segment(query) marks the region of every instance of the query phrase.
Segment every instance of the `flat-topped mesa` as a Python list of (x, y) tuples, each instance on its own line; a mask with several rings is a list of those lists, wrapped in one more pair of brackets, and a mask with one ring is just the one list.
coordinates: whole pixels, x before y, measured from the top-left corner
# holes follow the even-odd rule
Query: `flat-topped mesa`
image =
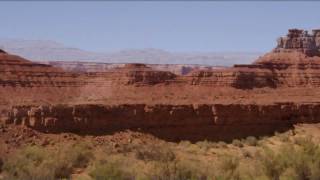
[(130, 64), (125, 64), (123, 68), (128, 69), (142, 69), (151, 68), (146, 65), (141, 63), (128, 63)]
[(144, 64), (136, 63), (132, 63), (130, 64), (126, 64), (122, 67), (119, 67), (109, 71), (111, 73), (112, 73), (110, 77), (113, 79), (112, 81), (118, 84), (133, 85), (152, 85), (160, 83), (164, 83), (173, 80), (176, 76), (176, 75), (168, 71), (166, 71), (156, 70)]
[(273, 50), (276, 52), (280, 52), (288, 50), (288, 51), (292, 50), (296, 50), (304, 53), (309, 56), (320, 56), (320, 29), (318, 29), (312, 30), (312, 34), (309, 34), (308, 31), (303, 30), (299, 29), (289, 29), (288, 32), (287, 36), (283, 37), (280, 37), (277, 41), (277, 47)]

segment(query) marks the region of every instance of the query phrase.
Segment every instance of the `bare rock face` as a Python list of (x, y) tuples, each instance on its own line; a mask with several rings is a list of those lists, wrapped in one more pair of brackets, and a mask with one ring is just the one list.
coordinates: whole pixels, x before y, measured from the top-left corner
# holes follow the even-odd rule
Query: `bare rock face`
[(290, 29), (286, 37), (279, 38), (277, 46), (274, 50), (257, 59), (253, 64), (243, 64), (236, 65), (232, 68), (228, 68), (223, 70), (207, 71), (201, 71), (191, 74), (192, 83), (197, 84), (205, 84), (213, 86), (229, 86), (241, 89), (249, 89), (267, 87), (275, 88), (286, 87), (320, 87), (320, 72), (319, 74), (320, 66), (320, 30), (313, 30), (313, 34), (310, 34), (306, 31), (295, 29)]
[(10, 87), (60, 87), (67, 86), (72, 80), (74, 75), (70, 73), (66, 73), (62, 70), (45, 64), (35, 63), (18, 56), (5, 53), (0, 53), (0, 85)]
[(277, 131), (285, 130), (291, 127), (296, 123), (315, 123), (319, 122), (320, 114), (320, 106), (317, 104), (303, 104), (283, 103), (279, 104), (258, 105), (254, 104), (225, 104), (187, 105), (167, 105), (125, 104), (117, 106), (103, 105), (80, 105), (70, 106), (66, 105), (46, 106), (17, 106), (12, 108), (7, 114), (7, 123), (23, 124), (35, 129), (46, 132), (73, 132), (83, 134), (88, 134), (112, 133), (116, 131), (128, 129), (136, 130), (151, 133), (162, 138), (175, 141), (186, 139), (195, 141), (204, 139), (221, 140), (229, 140), (250, 135), (263, 135)]
[(169, 81), (175, 79), (176, 75), (170, 72), (166, 71), (155, 70), (148, 66), (144, 64), (137, 64), (132, 63), (134, 64), (126, 64), (122, 67), (119, 67), (109, 71), (105, 73), (107, 77), (109, 77), (110, 81), (119, 85), (152, 85), (161, 83), (165, 83)]
[(306, 31), (298, 29), (289, 29), (289, 31), (286, 37), (280, 37), (277, 41), (277, 46), (275, 50), (276, 52), (279, 51), (292, 50), (292, 49), (300, 51), (308, 55), (309, 56), (319, 56), (320, 54), (320, 29), (313, 30), (311, 35)]

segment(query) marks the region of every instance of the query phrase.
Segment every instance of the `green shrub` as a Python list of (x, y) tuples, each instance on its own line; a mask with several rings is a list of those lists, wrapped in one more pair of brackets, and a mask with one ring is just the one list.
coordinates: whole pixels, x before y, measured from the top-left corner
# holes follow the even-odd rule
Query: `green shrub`
[(218, 147), (223, 148), (227, 148), (227, 144), (225, 142), (221, 141), (218, 142)]
[(208, 178), (205, 174), (196, 169), (192, 167), (191, 167), (189, 163), (183, 163), (185, 162), (175, 160), (175, 161), (165, 163), (163, 162), (159, 162), (155, 164), (154, 170), (147, 175), (146, 179), (155, 180), (207, 180)]
[(41, 148), (36, 146), (30, 146), (32, 147), (27, 147), (24, 149), (18, 152), (4, 164), (4, 171), (6, 171), (8, 175), (8, 179), (14, 179), (35, 180), (41, 180), (43, 179), (50, 180), (55, 178), (54, 170), (52, 170), (53, 165), (54, 167), (54, 162), (53, 160), (48, 153)]
[(250, 152), (246, 150), (244, 150), (243, 152), (242, 150), (242, 155), (246, 158), (252, 158), (252, 156)]
[(179, 144), (180, 146), (185, 147), (189, 147), (192, 143), (190, 141), (182, 140), (184, 141), (180, 141)]
[(204, 141), (200, 141), (196, 143), (201, 149), (207, 150), (211, 148), (211, 145), (209, 141), (205, 140)]
[(55, 175), (58, 179), (59, 178), (69, 177), (72, 172), (74, 168), (85, 168), (93, 157), (90, 146), (88, 144), (82, 143), (77, 143), (63, 148), (61, 152), (58, 152), (56, 156), (55, 171)]
[(282, 159), (279, 159), (279, 155), (275, 154), (271, 149), (266, 148), (265, 147), (264, 152), (259, 158), (262, 165), (262, 169), (265, 175), (271, 180), (279, 180), (280, 178), (280, 176), (283, 172), (285, 170), (283, 162), (282, 161), (281, 163)]
[(230, 172), (232, 174), (235, 172), (239, 165), (239, 158), (232, 156), (225, 156), (222, 160), (221, 166), (220, 166), (224, 172)]
[(82, 168), (86, 167), (91, 159), (93, 159), (93, 156), (90, 145), (84, 144), (79, 143), (81, 144), (76, 144), (74, 145), (70, 148), (68, 148), (66, 153), (65, 154), (69, 160), (72, 164), (72, 167), (77, 168)]
[(241, 141), (237, 139), (234, 139), (232, 142), (233, 145), (237, 147), (243, 147), (243, 145)]
[(215, 172), (218, 173), (215, 178), (215, 179), (224, 180), (236, 180), (240, 179), (240, 174), (238, 168), (239, 168), (239, 164), (240, 162), (238, 157), (228, 155), (224, 155), (226, 156), (220, 157), (220, 163), (217, 171)]
[(120, 163), (114, 162), (110, 162), (103, 160), (95, 164), (93, 169), (89, 174), (93, 179), (100, 180), (127, 180), (134, 179), (133, 176), (126, 172), (122, 170), (122, 169), (119, 164)]
[(270, 179), (275, 180), (279, 180), (282, 176), (286, 179), (299, 180), (313, 180), (320, 179), (320, 150), (318, 145), (314, 143), (311, 139), (307, 138), (300, 138), (295, 142), (300, 145), (298, 146), (288, 143), (281, 147), (277, 153), (269, 149), (265, 149), (264, 154), (263, 152), (262, 159), (260, 156), (260, 161), (262, 165), (265, 175)]
[(284, 134), (279, 134), (278, 136), (280, 141), (284, 143), (290, 142), (289, 134), (287, 133), (282, 133)]
[(89, 162), (93, 155), (85, 146), (80, 144), (78, 145), (68, 146), (59, 151), (49, 151), (43, 147), (37, 146), (29, 146), (19, 151), (14, 155), (9, 158), (4, 167), (4, 169), (7, 173), (10, 179), (44, 179), (48, 180), (53, 179), (69, 178), (72, 173), (74, 168), (84, 168)]
[(176, 157), (174, 153), (170, 148), (158, 145), (154, 145), (152, 146), (148, 146), (137, 150), (135, 154), (135, 157), (140, 160), (149, 161), (159, 161), (164, 162), (171, 161), (175, 160)]
[(250, 146), (257, 146), (258, 142), (257, 138), (252, 136), (249, 136), (244, 140), (245, 144), (246, 144)]

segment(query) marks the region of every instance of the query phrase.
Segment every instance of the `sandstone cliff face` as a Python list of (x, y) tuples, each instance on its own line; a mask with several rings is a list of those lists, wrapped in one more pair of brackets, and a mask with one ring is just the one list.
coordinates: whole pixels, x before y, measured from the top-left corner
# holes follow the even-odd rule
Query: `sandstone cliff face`
[(218, 104), (196, 105), (165, 105), (125, 104), (117, 106), (101, 105), (74, 105), (38, 106), (17, 106), (6, 112), (2, 112), (2, 117), (7, 123), (22, 124), (41, 131), (50, 132), (74, 132), (82, 134), (87, 134), (112, 133), (116, 131), (128, 129), (137, 130), (152, 133), (162, 138), (173, 140), (189, 139), (190, 140), (210, 139), (217, 140), (228, 140), (237, 137), (244, 137), (250, 135), (263, 135), (290, 128), (293, 124), (302, 122), (307, 123), (319, 122), (320, 116), (320, 104), (303, 104), (283, 103), (281, 104), (262, 105), (248, 104)]
[(129, 64), (104, 72), (91, 72), (85, 73), (67, 72), (61, 69), (45, 64), (35, 63), (17, 56), (5, 53), (0, 53), (0, 85), (12, 87), (65, 87), (70, 88), (81, 87), (89, 85), (94, 86), (105, 86), (110, 84), (117, 85), (151, 85), (165, 82), (176, 77), (174, 74), (166, 71), (160, 71), (154, 70), (142, 64)]
[(286, 37), (280, 37), (277, 42), (278, 44), (276, 50), (278, 51), (282, 51), (288, 49), (292, 49), (297, 50), (306, 54), (309, 56), (319, 56), (320, 54), (320, 45), (319, 47), (320, 41), (320, 29), (313, 30), (312, 34), (310, 34), (306, 31), (299, 29), (289, 29), (288, 33)]
[(267, 87), (275, 88), (288, 87), (320, 87), (320, 75), (319, 71), (320, 65), (320, 48), (319, 44), (320, 38), (320, 30), (314, 30), (312, 36), (305, 31), (296, 29), (291, 29), (286, 37), (281, 37), (278, 41), (277, 47), (271, 52), (257, 59), (256, 62), (250, 65), (235, 65), (234, 68), (229, 68), (224, 70), (208, 71), (201, 71), (191, 74), (192, 84), (200, 84), (216, 86), (229, 86), (241, 89), (247, 89)]
[(4, 87), (4, 86), (25, 87), (54, 87), (73, 86), (75, 83), (75, 78), (77, 75), (69, 73), (66, 73), (60, 69), (52, 67), (48, 65), (36, 63), (32, 63), (32, 62), (17, 56), (5, 53), (0, 53), (0, 85)]
[(267, 87), (272, 87), (272, 88), (276, 87), (276, 82), (273, 77), (273, 73), (267, 69), (255, 69), (247, 67), (234, 67), (236, 68), (231, 68), (219, 70), (209, 71), (198, 71), (191, 74), (181, 79), (191, 82), (192, 85), (208, 86), (219, 87), (231, 87), (239, 89), (249, 89)]
[(176, 75), (167, 71), (158, 71), (151, 68), (143, 64), (127, 64), (123, 67), (117, 68), (113, 71), (109, 71), (110, 74), (109, 77), (113, 77), (115, 78), (110, 80), (113, 81), (118, 84), (135, 85), (140, 85), (138, 84), (145, 85), (151, 85), (160, 83), (164, 83), (173, 79), (177, 76)]

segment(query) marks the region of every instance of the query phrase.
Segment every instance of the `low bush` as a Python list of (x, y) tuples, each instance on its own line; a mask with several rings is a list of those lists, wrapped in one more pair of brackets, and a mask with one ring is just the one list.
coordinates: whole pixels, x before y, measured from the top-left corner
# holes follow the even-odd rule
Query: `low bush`
[(185, 147), (189, 147), (192, 143), (190, 141), (182, 140), (184, 141), (180, 141), (179, 144), (180, 146)]
[(250, 136), (248, 136), (244, 141), (244, 143), (250, 146), (257, 146), (258, 145), (258, 141), (256, 137)]
[(268, 177), (268, 179), (273, 180), (278, 180), (280, 179), (280, 175), (283, 173), (284, 169), (283, 159), (279, 158), (279, 155), (275, 154), (271, 149), (265, 148), (263, 154), (258, 158), (260, 158), (260, 162), (262, 166), (262, 169), (264, 173), (264, 175)]
[(290, 142), (290, 137), (288, 133), (282, 133), (284, 134), (279, 134), (278, 136), (280, 141), (284, 143)]
[(238, 139), (234, 139), (232, 142), (232, 146), (233, 145), (237, 147), (243, 147), (243, 143), (239, 140)]
[(30, 179), (35, 180), (40, 179), (44, 179), (48, 180), (53, 179), (69, 178), (72, 173), (74, 168), (84, 168), (89, 162), (93, 155), (89, 150), (82, 145), (74, 145), (72, 146), (68, 146), (59, 151), (49, 151), (43, 147), (37, 146), (28, 146), (19, 151), (14, 155), (9, 158), (6, 162), (4, 166), (4, 171), (6, 171), (10, 179)]
[(243, 157), (248, 158), (252, 158), (252, 156), (250, 152), (246, 150), (242, 151), (242, 153)]
[(202, 141), (200, 141), (196, 143), (201, 149), (205, 150), (205, 151), (210, 149), (211, 148), (217, 148), (217, 143), (206, 140)]
[(123, 171), (118, 162), (109, 162), (106, 160), (102, 160), (95, 164), (93, 168), (89, 174), (93, 179), (98, 180), (129, 180), (134, 179), (134, 176), (133, 176), (128, 173), (124, 171)]
[(299, 138), (298, 142), (299, 146), (288, 143), (281, 147), (277, 153), (276, 153), (270, 149), (265, 148), (262, 156), (260, 156), (260, 161), (262, 165), (265, 175), (270, 179), (274, 180), (278, 180), (282, 178), (286, 179), (301, 180), (313, 180), (320, 179), (320, 149), (318, 145), (314, 143), (311, 139), (307, 138)]
[(74, 168), (85, 168), (93, 157), (93, 155), (90, 148), (87, 144), (82, 143), (78, 143), (73, 145), (65, 147), (62, 151), (57, 153), (56, 156), (56, 162), (54, 166), (55, 170), (55, 176), (56, 178), (60, 178), (69, 177), (72, 172)]
[(225, 142), (221, 141), (218, 142), (218, 147), (223, 148), (227, 148), (227, 144)]
[(169, 148), (164, 146), (158, 145), (154, 145), (152, 146), (148, 146), (138, 149), (135, 154), (135, 157), (140, 160), (149, 161), (159, 161), (164, 162), (171, 161), (175, 160), (176, 157), (173, 151)]
[(194, 168), (189, 165), (191, 164), (180, 161), (175, 160), (175, 161), (164, 163), (165, 162), (156, 163), (153, 171), (148, 174), (146, 178), (146, 179), (155, 180), (207, 180), (208, 178), (205, 174)]
[(55, 179), (55, 175), (54, 171), (52, 167), (54, 166), (54, 162), (52, 158), (48, 153), (41, 148), (36, 146), (30, 146), (32, 147), (27, 147), (24, 149), (16, 153), (16, 155), (8, 160), (5, 164), (4, 167), (4, 171), (6, 171), (8, 175), (8, 179), (14, 179), (35, 180), (40, 180), (44, 179), (48, 180)]
[(219, 165), (212, 170), (213, 174), (213, 178), (210, 179), (219, 180), (240, 180), (240, 172), (239, 168), (240, 164), (240, 160), (238, 157), (230, 155), (224, 155), (220, 157), (219, 158), (217, 165)]
[(93, 159), (93, 155), (91, 149), (91, 148), (89, 145), (81, 143), (79, 143), (71, 146), (71, 148), (68, 148), (65, 154), (64, 152), (64, 155), (68, 157), (65, 157), (72, 163), (72, 167), (77, 168), (82, 168), (86, 167), (91, 159)]

